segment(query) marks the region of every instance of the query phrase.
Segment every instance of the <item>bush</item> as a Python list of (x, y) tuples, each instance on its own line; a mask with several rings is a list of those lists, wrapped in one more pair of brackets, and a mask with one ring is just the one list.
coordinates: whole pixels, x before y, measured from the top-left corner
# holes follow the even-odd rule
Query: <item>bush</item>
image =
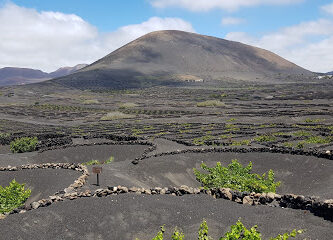
[(0, 132), (0, 139), (4, 139), (10, 137), (11, 134), (9, 133), (4, 133)]
[(276, 137), (268, 135), (260, 135), (262, 136), (255, 137), (254, 140), (258, 142), (271, 142), (276, 141)]
[(198, 240), (213, 240), (211, 239), (213, 238), (209, 237), (208, 232), (208, 226), (206, 220), (203, 220), (201, 224), (200, 225), (198, 232)]
[(249, 146), (251, 144), (251, 140), (241, 140), (239, 141), (232, 141), (231, 144), (233, 146), (241, 146), (245, 145)]
[[(262, 236), (260, 232), (257, 231), (257, 226), (255, 225), (248, 230), (244, 225), (239, 219), (236, 224), (231, 226), (231, 230), (218, 240), (262, 240)], [(203, 220), (199, 228), (198, 233), (198, 240), (213, 240), (208, 234), (208, 228), (206, 220)], [(303, 233), (303, 230), (294, 230), (289, 233), (285, 233), (274, 238), (270, 238), (270, 240), (287, 240), (291, 237), (294, 238), (299, 234)], [(183, 240), (186, 236), (181, 232), (179, 232), (176, 227), (172, 236), (172, 240)], [(161, 229), (156, 236), (151, 240), (164, 240), (164, 235), (165, 229), (162, 225)]]
[(210, 100), (206, 101), (197, 103), (197, 107), (220, 107), (225, 106), (225, 103), (222, 102), (218, 100)]
[(208, 174), (202, 173), (196, 169), (193, 169), (197, 180), (202, 183), (203, 187), (208, 189), (213, 188), (222, 188), (220, 187), (230, 188), (234, 190), (260, 193), (267, 192), (276, 192), (276, 187), (280, 185), (280, 182), (274, 182), (274, 174), (273, 170), (269, 170), (268, 174), (264, 173), (262, 176), (251, 172), (252, 168), (252, 162), (250, 162), (248, 166), (244, 167), (235, 159), (226, 167), (222, 167), (221, 163), (218, 161), (216, 167), (211, 168), (207, 167), (204, 163), (200, 164), (202, 169), (208, 172)]
[(81, 164), (83, 165), (90, 166), (94, 165), (109, 164), (113, 162), (114, 161), (114, 157), (112, 155), (109, 159), (103, 162), (102, 162), (98, 160), (92, 160)]
[(0, 214), (7, 213), (5, 212), (10, 212), (16, 208), (22, 206), (25, 201), (29, 198), (31, 194), (31, 190), (29, 189), (25, 190), (25, 184), (21, 184), (17, 183), (14, 178), (14, 180), (8, 186), (4, 188), (0, 185)]
[[(246, 228), (243, 223), (239, 220), (238, 221), (235, 225), (231, 226), (231, 230), (224, 235), (225, 236), (219, 239), (222, 240), (236, 240), (240, 239), (253, 240), (262, 240), (262, 236), (260, 232), (257, 231), (257, 225), (254, 226), (249, 229)], [(291, 237), (295, 238), (297, 234), (300, 234), (304, 231), (300, 230), (296, 231), (295, 229), (290, 233), (285, 233), (274, 238), (270, 238), (270, 240), (287, 240)]]
[(38, 141), (37, 137), (32, 137), (34, 138), (28, 137), (22, 137), (24, 138), (20, 138), (16, 139), (10, 143), (10, 149), (13, 153), (17, 153), (30, 152), (35, 151), (37, 147)]
[(307, 140), (306, 138), (306, 142), (312, 144), (328, 144), (332, 142), (333, 142), (333, 136), (326, 137), (326, 138), (319, 136), (310, 136)]

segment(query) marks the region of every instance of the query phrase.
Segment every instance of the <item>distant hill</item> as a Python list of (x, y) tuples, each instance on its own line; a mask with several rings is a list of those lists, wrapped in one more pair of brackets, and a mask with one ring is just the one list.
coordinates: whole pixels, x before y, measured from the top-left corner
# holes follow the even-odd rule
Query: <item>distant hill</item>
[(65, 86), (83, 89), (88, 88), (120, 88), (143, 87), (155, 85), (167, 85), (176, 83), (193, 82), (200, 82), (204, 81), (208, 86), (212, 81), (227, 80), (239, 80), (250, 81), (273, 82), (279, 79), (282, 81), (293, 76), (299, 75), (310, 76), (312, 73), (288, 61), (269, 51), (247, 45), (237, 42), (187, 32), (168, 30), (170, 31), (159, 31), (150, 33), (141, 37), (113, 52), (85, 68), (72, 75), (52, 80), (52, 81)]
[(333, 71), (329, 72), (325, 74), (332, 75), (333, 75)]
[(88, 65), (85, 64), (80, 64), (73, 67), (64, 67), (57, 70), (53, 72), (49, 73), (44, 72), (40, 70), (25, 68), (6, 67), (0, 69), (0, 86), (15, 85), (19, 85), (39, 82), (47, 80), (54, 78), (65, 76), (75, 72), (81, 69), (86, 66)]

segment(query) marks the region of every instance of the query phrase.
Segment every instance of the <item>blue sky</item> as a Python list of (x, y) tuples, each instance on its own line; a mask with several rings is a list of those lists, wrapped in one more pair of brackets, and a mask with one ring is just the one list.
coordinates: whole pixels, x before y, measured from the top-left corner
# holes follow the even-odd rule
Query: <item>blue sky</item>
[(323, 72), (333, 70), (333, 0), (195, 0), (99, 0), (95, 1), (87, 0), (59, 0), (55, 1), (35, 0), (16, 0), (8, 1), (0, 0), (0, 37), (3, 41), (0, 45), (0, 67), (10, 66), (31, 67), (51, 71), (65, 65), (73, 65), (84, 62), (90, 63), (105, 55), (126, 43), (150, 31), (162, 29), (176, 29), (200, 33), (242, 42), (270, 50), (295, 63), (310, 70)]

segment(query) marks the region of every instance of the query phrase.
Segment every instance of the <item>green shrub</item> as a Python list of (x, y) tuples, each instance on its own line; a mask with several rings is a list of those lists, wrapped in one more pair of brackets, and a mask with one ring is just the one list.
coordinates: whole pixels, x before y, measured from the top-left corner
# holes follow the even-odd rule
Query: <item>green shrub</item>
[(333, 142), (333, 136), (326, 137), (326, 138), (319, 136), (310, 136), (309, 138), (305, 140), (307, 142), (305, 143), (316, 144), (327, 144)]
[(225, 103), (222, 102), (218, 100), (208, 100), (206, 101), (197, 103), (197, 107), (220, 107), (225, 106)]
[[(246, 228), (243, 223), (239, 220), (236, 224), (231, 226), (231, 230), (224, 235), (225, 236), (219, 239), (222, 240), (236, 240), (240, 239), (249, 240), (262, 240), (262, 236), (260, 232), (257, 231), (257, 225), (254, 226), (249, 229)], [(295, 238), (297, 234), (300, 234), (304, 231), (300, 230), (296, 231), (295, 229), (290, 233), (286, 233), (282, 235), (278, 235), (278, 236), (274, 238), (270, 238), (270, 240), (287, 240), (291, 237)]]
[(174, 232), (171, 238), (173, 240), (184, 240), (185, 237), (184, 233), (180, 231), (176, 228), (174, 231)]
[(326, 120), (324, 119), (313, 119), (307, 118), (307, 120), (306, 118), (304, 122), (309, 123), (316, 123), (321, 122)]
[(222, 139), (230, 139), (234, 136), (231, 134), (223, 134), (225, 135), (220, 135), (219, 138)]
[(247, 139), (243, 140), (237, 141), (232, 141), (231, 144), (233, 146), (241, 146), (245, 145), (249, 146), (251, 144), (251, 140), (245, 140)]
[(231, 226), (231, 230), (224, 235), (225, 236), (219, 239), (222, 240), (234, 240), (243, 239), (254, 240), (258, 240), (262, 239), (261, 236), (260, 232), (257, 231), (257, 226), (254, 226), (252, 227), (248, 230), (239, 219), (238, 222), (236, 224)]
[(291, 133), (283, 132), (276, 132), (271, 134), (274, 136), (289, 136), (290, 134)]
[(215, 167), (209, 168), (206, 164), (202, 163), (200, 167), (209, 173), (201, 173), (198, 169), (193, 169), (197, 180), (207, 189), (214, 188), (222, 188), (220, 187), (230, 188), (234, 190), (260, 193), (265, 192), (276, 192), (276, 187), (280, 186), (280, 182), (274, 182), (274, 174), (273, 170), (269, 170), (267, 174), (265, 173), (262, 175), (251, 173), (252, 167), (252, 162), (250, 162), (248, 166), (244, 167), (235, 159), (227, 167), (223, 167), (219, 161)]
[(276, 141), (276, 137), (269, 135), (260, 135), (262, 136), (255, 137), (254, 140), (258, 142), (269, 142)]
[(89, 161), (81, 164), (83, 165), (90, 166), (95, 165), (99, 165), (102, 163), (98, 160), (93, 160)]
[(303, 149), (305, 144), (305, 142), (304, 141), (300, 141), (302, 142), (298, 142), (296, 145), (296, 148), (301, 149)]
[(24, 138), (20, 138), (16, 139), (10, 143), (10, 149), (13, 153), (17, 153), (30, 152), (35, 151), (37, 147), (38, 141), (37, 137), (22, 137)]
[(311, 134), (313, 133), (302, 130), (299, 130), (301, 131), (294, 132), (293, 135), (297, 137), (311, 136)]
[(90, 166), (95, 165), (108, 164), (114, 161), (114, 157), (112, 155), (109, 159), (103, 162), (102, 162), (98, 160), (92, 160), (81, 164), (83, 165)]
[(209, 237), (208, 232), (208, 226), (206, 220), (203, 220), (201, 224), (200, 225), (198, 232), (198, 240), (213, 240), (211, 239), (213, 238)]
[(231, 131), (239, 131), (240, 129), (240, 128), (233, 124), (227, 124), (225, 125), (226, 131), (230, 132)]
[(8, 186), (4, 188), (0, 185), (0, 214), (7, 213), (5, 212), (10, 212), (16, 208), (22, 206), (25, 201), (29, 198), (31, 194), (31, 190), (29, 189), (25, 189), (25, 184), (21, 184), (17, 183), (14, 179)]
[(4, 133), (0, 132), (0, 139), (4, 139), (10, 137), (11, 134), (9, 133)]
[[(262, 236), (260, 232), (257, 231), (257, 226), (255, 225), (248, 230), (244, 225), (239, 219), (236, 224), (231, 226), (231, 230), (229, 232), (225, 233), (223, 237), (219, 238), (219, 240), (262, 240)], [(206, 220), (203, 220), (199, 228), (198, 233), (198, 240), (210, 240), (214, 239), (208, 235), (208, 228)], [(274, 238), (270, 238), (270, 240), (287, 240), (292, 237), (293, 238), (300, 234), (304, 232), (303, 230), (294, 230), (289, 233), (285, 233)], [(172, 240), (183, 240), (186, 236), (181, 232), (179, 232), (176, 228), (172, 236)], [(163, 240), (165, 231), (164, 226), (162, 226), (156, 237), (151, 240)]]
[(163, 240), (164, 236), (164, 232), (165, 232), (164, 226), (161, 226), (161, 230), (158, 232), (157, 236), (152, 239), (153, 240)]
[(210, 135), (205, 135), (207, 136), (197, 137), (199, 138), (194, 138), (192, 142), (194, 143), (192, 144), (199, 145), (206, 145), (204, 144), (208, 141), (210, 141), (214, 139), (214, 136)]
[(289, 142), (285, 142), (284, 144), (283, 142), (283, 146), (290, 148), (292, 148), (294, 146), (293, 143)]

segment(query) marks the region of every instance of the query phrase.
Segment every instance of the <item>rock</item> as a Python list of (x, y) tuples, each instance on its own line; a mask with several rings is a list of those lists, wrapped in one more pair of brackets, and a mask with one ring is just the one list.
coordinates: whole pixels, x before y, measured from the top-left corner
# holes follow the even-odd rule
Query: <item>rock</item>
[(156, 193), (157, 195), (157, 191), (154, 189), (152, 189), (151, 192), (151, 194), (155, 195)]
[(35, 202), (31, 203), (31, 205), (32, 209), (36, 209), (39, 208), (40, 204), (41, 203)]
[(160, 193), (161, 194), (167, 194), (168, 190), (169, 189), (165, 187), (165, 188), (162, 189)]
[(232, 200), (232, 193), (231, 193), (229, 188), (220, 188), (221, 196), (222, 198)]
[(240, 203), (241, 204), (242, 203), (242, 199), (240, 198), (236, 198), (235, 201), (236, 203)]
[(182, 185), (179, 189), (179, 191), (183, 194), (193, 194), (193, 188), (191, 188), (185, 185)]
[(333, 199), (329, 199), (324, 201), (325, 204), (329, 204), (333, 205)]
[(199, 194), (200, 193), (200, 189), (198, 188), (194, 188), (193, 191), (194, 194)]
[(96, 194), (101, 192), (105, 189), (99, 189), (95, 190), (95, 192)]
[(233, 190), (230, 191), (233, 197), (233, 199), (238, 199), (236, 198), (242, 199), (243, 195), (241, 192), (237, 191), (231, 191)]
[(163, 189), (160, 187), (155, 187), (155, 191), (158, 193), (161, 193), (159, 192)]
[(281, 200), (282, 196), (278, 194), (274, 194), (276, 200)]
[[(88, 197), (91, 196), (91, 191), (90, 190), (86, 190), (84, 193), (84, 196)], [(110, 190), (110, 189), (109, 188), (109, 190)]]
[(259, 193), (255, 193), (254, 196), (256, 198), (260, 198), (262, 195)]
[(137, 192), (138, 190), (138, 188), (136, 187), (133, 187), (129, 188), (129, 191), (132, 192)]
[(266, 197), (270, 200), (274, 200), (275, 198), (275, 193), (271, 192), (270, 192), (266, 194)]
[(242, 204), (254, 205), (254, 203), (253, 199), (249, 196), (246, 196), (244, 197), (242, 202), (244, 203)]
[(149, 195), (153, 194), (152, 193), (150, 189), (146, 189), (145, 192), (145, 194)]
[(129, 192), (128, 188), (126, 187), (118, 187), (120, 191), (120, 192), (127, 193)]
[(274, 199), (271, 203), (268, 204), (269, 206), (274, 207), (279, 207), (280, 206), (279, 202)]
[(70, 193), (74, 192), (74, 188), (72, 187), (67, 187), (69, 188), (65, 188), (64, 191), (66, 193)]

